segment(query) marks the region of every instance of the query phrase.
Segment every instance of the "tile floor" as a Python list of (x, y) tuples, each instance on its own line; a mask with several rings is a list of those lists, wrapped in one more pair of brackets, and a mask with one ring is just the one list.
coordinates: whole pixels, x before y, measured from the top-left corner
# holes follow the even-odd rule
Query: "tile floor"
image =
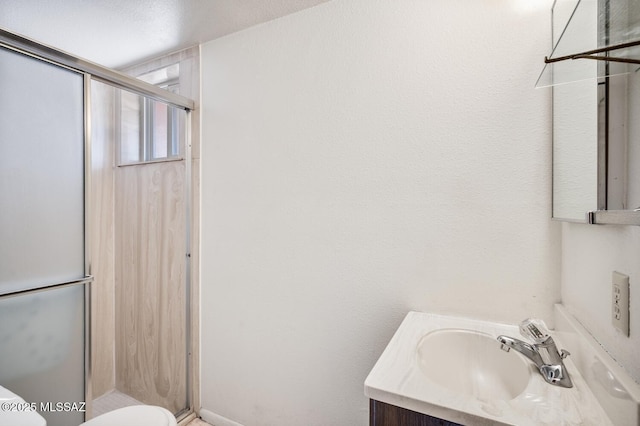
[(186, 425), (188, 426), (210, 426), (209, 424), (200, 419), (197, 418)]

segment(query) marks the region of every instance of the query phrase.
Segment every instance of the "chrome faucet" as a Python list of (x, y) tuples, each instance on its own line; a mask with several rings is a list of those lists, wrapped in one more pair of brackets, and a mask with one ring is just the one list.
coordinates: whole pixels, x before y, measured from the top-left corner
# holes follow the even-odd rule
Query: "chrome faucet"
[(501, 344), (501, 348), (507, 352), (513, 349), (520, 353), (529, 359), (535, 364), (545, 380), (551, 384), (568, 388), (571, 388), (573, 385), (563, 361), (570, 353), (563, 349), (559, 352), (553, 339), (540, 322), (533, 320), (525, 320), (520, 326), (521, 334), (532, 339), (537, 343), (531, 344), (524, 341), (507, 336), (501, 335), (496, 338)]

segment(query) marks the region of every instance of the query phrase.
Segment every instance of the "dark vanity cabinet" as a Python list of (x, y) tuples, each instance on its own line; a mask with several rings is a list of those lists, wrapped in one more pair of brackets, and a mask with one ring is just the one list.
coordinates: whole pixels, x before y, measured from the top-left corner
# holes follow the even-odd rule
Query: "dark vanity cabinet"
[(463, 426), (452, 422), (427, 415), (375, 400), (370, 399), (370, 420), (369, 422), (370, 426)]

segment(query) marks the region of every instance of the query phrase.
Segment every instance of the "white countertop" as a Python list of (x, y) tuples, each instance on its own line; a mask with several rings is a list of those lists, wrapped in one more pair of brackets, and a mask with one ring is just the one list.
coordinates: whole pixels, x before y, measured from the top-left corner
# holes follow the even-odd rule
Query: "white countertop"
[[(573, 383), (573, 388), (563, 388), (546, 383), (532, 362), (531, 367), (533, 373), (525, 390), (512, 400), (481, 398), (476, 395), (466, 395), (446, 389), (431, 381), (420, 370), (417, 352), (418, 343), (427, 333), (441, 329), (461, 329), (477, 331), (496, 337), (502, 334), (521, 339), (518, 326), (462, 318), (415, 312), (409, 312), (365, 381), (365, 393), (369, 398), (457, 423), (479, 425), (563, 425), (602, 426), (613, 425), (582, 376), (571, 360), (571, 356), (564, 361)], [(564, 346), (558, 335), (552, 334), (559, 349), (580, 350)]]

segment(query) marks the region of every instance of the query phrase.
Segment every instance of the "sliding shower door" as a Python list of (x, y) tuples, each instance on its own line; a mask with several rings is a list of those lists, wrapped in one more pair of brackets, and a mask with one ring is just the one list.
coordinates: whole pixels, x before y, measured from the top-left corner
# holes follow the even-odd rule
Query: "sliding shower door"
[(85, 172), (84, 75), (0, 46), (0, 384), (36, 406), (47, 421), (48, 426), (77, 425), (84, 420), (85, 380), (85, 212)]

